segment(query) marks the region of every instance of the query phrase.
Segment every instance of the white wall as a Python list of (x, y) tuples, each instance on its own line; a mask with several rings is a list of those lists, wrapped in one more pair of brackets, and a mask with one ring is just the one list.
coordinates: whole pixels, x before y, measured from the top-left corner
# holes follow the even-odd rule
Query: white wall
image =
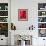
[[(33, 42), (33, 46), (41, 46), (40, 44), (43, 44), (44, 42), (43, 42), (43, 38), (38, 38), (38, 30), (37, 30), (37, 27), (38, 27), (38, 18), (37, 17), (38, 17), (38, 3), (46, 3), (46, 0), (11, 0), (11, 22), (14, 23), (15, 26), (16, 26), (17, 29), (16, 31), (18, 30), (19, 33), (19, 30), (28, 30), (28, 27), (30, 26), (33, 24), (35, 26), (35, 31), (34, 32), (35, 32), (35, 34), (33, 33), (34, 35), (33, 36), (35, 37), (32, 39), (33, 41), (32, 41)], [(22, 9), (28, 9), (28, 21), (18, 21), (18, 9), (21, 9), (22, 8)], [(40, 43), (38, 44), (38, 43)], [(37, 37), (36, 37), (37, 36)], [(43, 45), (42, 46), (43, 46)]]
[[(11, 23), (12, 21), (16, 26), (17, 30), (26, 30), (30, 27), (28, 26), (31, 26), (32, 24), (35, 25), (36, 28), (37, 23), (36, 25), (37, 21), (37, 2), (30, 0), (11, 0), (11, 21), (12, 19)], [(18, 9), (28, 9), (28, 21), (18, 21)]]
[[(34, 25), (36, 30), (38, 26), (37, 22), (38, 24), (38, 17), (37, 19), (38, 13), (38, 3), (41, 3), (39, 2), (44, 3), (46, 2), (46, 0), (11, 0), (11, 22), (15, 24), (13, 25), (15, 25), (17, 30), (25, 30), (29, 29), (29, 26)], [(18, 9), (28, 9), (28, 21), (18, 21)]]

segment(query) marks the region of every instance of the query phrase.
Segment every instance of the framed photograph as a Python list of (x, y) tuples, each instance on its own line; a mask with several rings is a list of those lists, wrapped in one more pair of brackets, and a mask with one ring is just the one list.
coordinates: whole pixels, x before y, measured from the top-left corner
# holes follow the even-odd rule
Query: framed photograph
[(21, 21), (28, 21), (28, 9), (18, 9), (18, 20)]

